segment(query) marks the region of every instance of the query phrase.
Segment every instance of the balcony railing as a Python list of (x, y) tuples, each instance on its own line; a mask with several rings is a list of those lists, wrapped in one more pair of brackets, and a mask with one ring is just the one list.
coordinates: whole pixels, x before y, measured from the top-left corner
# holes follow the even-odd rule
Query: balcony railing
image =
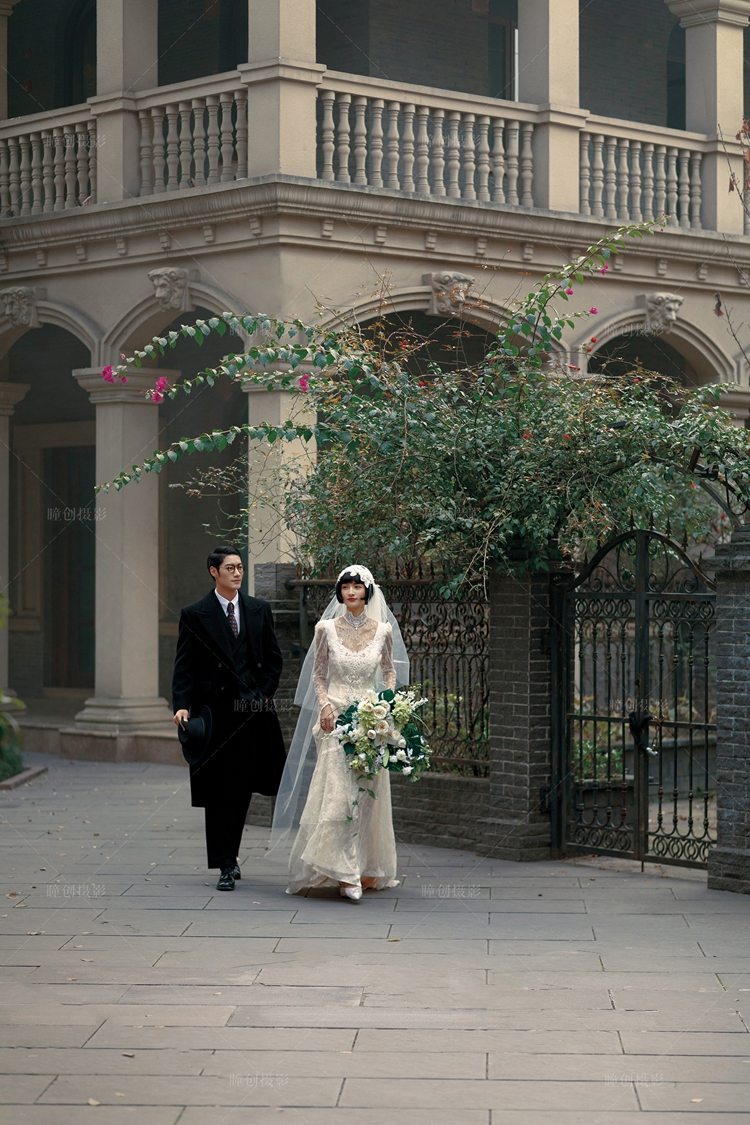
[(69, 209), (88, 203), (96, 202), (96, 151), (98, 136), (90, 105), (83, 104), (48, 113), (41, 113), (0, 123), (0, 217), (15, 217)]
[(318, 174), (321, 179), (364, 186), (382, 187), (429, 196), (458, 198), (533, 207), (533, 159), (532, 140), (537, 107), (364, 78), (327, 71), (318, 98)]

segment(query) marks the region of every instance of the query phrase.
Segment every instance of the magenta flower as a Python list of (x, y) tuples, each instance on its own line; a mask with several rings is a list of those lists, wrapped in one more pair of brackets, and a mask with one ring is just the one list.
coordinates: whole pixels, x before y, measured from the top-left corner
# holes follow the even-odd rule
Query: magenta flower
[(158, 392), (163, 392), (167, 390), (169, 385), (166, 377), (162, 376), (157, 379), (155, 386), (155, 390)]
[(108, 365), (103, 368), (101, 373), (104, 380), (110, 383), (114, 383), (115, 380), (112, 366)]
[(595, 307), (591, 307), (589, 311), (591, 315), (592, 314), (595, 315), (598, 313), (598, 309)]
[(601, 269), (600, 271), (602, 275), (604, 275), (608, 272), (609, 268), (610, 268), (608, 264), (605, 264)]
[(154, 391), (151, 395), (152, 401), (157, 404), (163, 401), (164, 395), (158, 391)]
[(123, 384), (127, 383), (128, 381), (127, 377), (121, 374), (118, 377)]
[(308, 392), (308, 385), (309, 375), (305, 374), (300, 377), (299, 382), (299, 387), (300, 391), (304, 392)]
[(568, 295), (573, 295), (574, 291), (573, 288), (570, 287), (566, 288), (565, 293)]

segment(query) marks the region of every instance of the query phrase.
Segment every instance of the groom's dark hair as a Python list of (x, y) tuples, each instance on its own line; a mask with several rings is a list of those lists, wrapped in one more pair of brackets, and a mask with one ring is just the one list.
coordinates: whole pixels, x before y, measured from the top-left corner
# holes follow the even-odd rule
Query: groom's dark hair
[[(338, 602), (343, 604), (343, 599), (341, 591), (342, 587), (345, 583), (355, 583), (365, 585), (357, 572), (345, 571), (337, 581), (335, 593)], [(373, 590), (373, 585), (365, 586), (365, 604), (369, 603)]]
[(227, 545), (221, 545), (216, 547), (208, 557), (207, 562), (207, 568), (209, 572), (212, 567), (219, 569), (226, 558), (231, 555), (235, 555), (241, 558), (241, 554), (240, 550), (233, 546)]

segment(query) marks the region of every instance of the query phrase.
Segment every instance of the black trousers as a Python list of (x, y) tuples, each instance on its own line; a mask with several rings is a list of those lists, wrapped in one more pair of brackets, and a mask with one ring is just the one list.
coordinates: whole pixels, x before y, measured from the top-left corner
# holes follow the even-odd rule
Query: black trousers
[(212, 802), (205, 806), (205, 823), (208, 867), (222, 869), (234, 866), (239, 852), (246, 817), (249, 806), (251, 793), (239, 801), (235, 797), (219, 802)]

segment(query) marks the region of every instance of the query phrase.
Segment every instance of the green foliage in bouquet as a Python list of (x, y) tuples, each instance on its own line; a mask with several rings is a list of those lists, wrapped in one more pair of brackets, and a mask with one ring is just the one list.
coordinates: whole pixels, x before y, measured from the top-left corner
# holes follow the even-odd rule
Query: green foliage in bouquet
[(373, 780), (382, 769), (407, 776), (415, 782), (429, 766), (430, 748), (422, 733), (418, 711), (427, 700), (418, 698), (413, 690), (397, 691), (387, 689), (378, 693), (373, 690), (366, 692), (361, 700), (355, 701), (337, 718), (335, 731), (347, 756), (347, 763), (358, 776)]

